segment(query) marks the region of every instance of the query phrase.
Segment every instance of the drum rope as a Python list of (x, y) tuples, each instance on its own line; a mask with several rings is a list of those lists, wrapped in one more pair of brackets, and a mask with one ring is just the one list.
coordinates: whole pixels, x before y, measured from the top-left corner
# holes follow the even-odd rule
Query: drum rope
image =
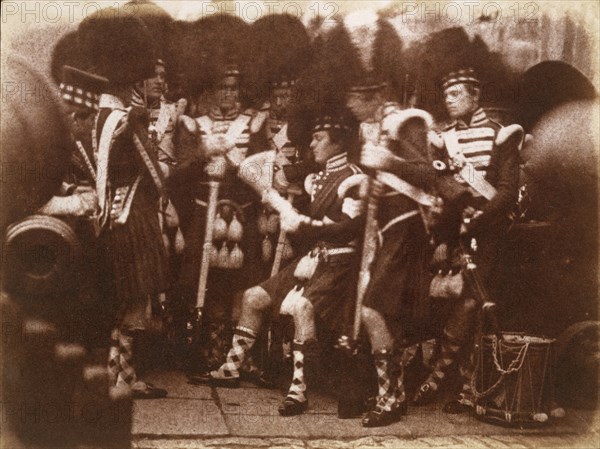
[[(476, 376), (479, 366), (475, 369), (471, 378), (471, 389), (476, 399), (478, 400), (487, 396), (500, 386), (503, 381), (505, 376), (521, 369), (523, 365), (529, 346), (529, 342), (526, 343), (521, 347), (517, 356), (509, 365), (506, 370), (502, 368), (498, 360), (498, 340), (495, 334), (492, 338), (492, 353), (495, 366), (500, 375), (497, 381), (488, 389), (482, 392), (477, 391), (476, 384)], [(477, 363), (479, 365), (483, 357), (483, 353), (480, 353)], [(483, 351), (483, 345), (480, 345), (481, 349), (481, 352)]]

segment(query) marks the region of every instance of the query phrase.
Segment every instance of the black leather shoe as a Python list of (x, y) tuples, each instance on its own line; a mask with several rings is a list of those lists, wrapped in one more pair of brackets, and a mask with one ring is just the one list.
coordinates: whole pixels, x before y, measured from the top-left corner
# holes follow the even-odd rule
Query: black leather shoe
[(307, 409), (308, 405), (308, 401), (306, 400), (301, 402), (297, 400), (287, 396), (278, 408), (278, 412), (279, 412), (281, 416), (293, 416), (301, 414)]
[(147, 383), (145, 389), (132, 389), (132, 395), (133, 399), (158, 399), (166, 397), (168, 394), (167, 390), (160, 388), (158, 388), (152, 385)]
[(448, 402), (443, 406), (443, 412), (449, 414), (464, 414), (472, 412), (473, 408), (472, 404), (466, 403), (459, 399), (455, 399)]
[(380, 427), (392, 424), (401, 420), (403, 416), (407, 414), (407, 402), (403, 401), (399, 406), (391, 411), (385, 411), (377, 408), (369, 412), (362, 418), (362, 427)]
[(210, 372), (206, 371), (207, 372), (201, 372), (192, 374), (188, 374), (187, 379), (188, 377), (188, 383), (191, 384), (195, 385), (206, 384), (209, 382), (210, 378)]
[(416, 392), (411, 405), (418, 406), (422, 406), (430, 404), (434, 402), (438, 396), (438, 392), (439, 388), (435, 389), (428, 383), (423, 383)]

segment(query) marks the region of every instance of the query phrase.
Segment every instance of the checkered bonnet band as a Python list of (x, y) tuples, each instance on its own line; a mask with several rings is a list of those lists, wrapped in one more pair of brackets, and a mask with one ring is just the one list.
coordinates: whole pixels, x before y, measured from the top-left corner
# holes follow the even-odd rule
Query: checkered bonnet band
[(332, 129), (336, 129), (344, 131), (348, 131), (349, 129), (348, 125), (346, 124), (341, 116), (323, 115), (316, 118), (313, 132), (323, 131), (327, 131)]
[(88, 91), (74, 85), (65, 83), (60, 83), (60, 89), (61, 95), (64, 100), (68, 102), (79, 106), (83, 106), (98, 112), (99, 95), (95, 93)]
[(92, 110), (97, 111), (98, 107), (99, 98), (107, 81), (106, 79), (70, 66), (66, 65), (63, 68), (63, 79), (59, 87), (60, 88), (61, 96), (64, 100), (72, 104), (85, 107)]
[(479, 85), (480, 83), (475, 72), (472, 68), (469, 68), (451, 72), (443, 78), (442, 83), (443, 83), (442, 87), (444, 90), (453, 85), (458, 84), (472, 84)]

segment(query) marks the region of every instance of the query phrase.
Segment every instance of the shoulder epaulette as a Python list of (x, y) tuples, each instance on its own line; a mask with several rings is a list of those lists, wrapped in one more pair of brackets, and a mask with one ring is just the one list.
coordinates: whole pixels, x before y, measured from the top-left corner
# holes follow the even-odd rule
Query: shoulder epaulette
[(502, 145), (512, 138), (518, 139), (518, 148), (520, 149), (523, 143), (524, 137), (525, 135), (524, 130), (519, 124), (513, 124), (508, 126), (500, 128), (496, 137), (495, 142), (496, 145)]
[(362, 174), (363, 172), (363, 171), (360, 167), (355, 164), (349, 162), (348, 167), (352, 170), (353, 174)]
[(435, 147), (439, 149), (443, 148), (444, 144), (444, 141), (440, 131), (430, 130), (428, 133), (429, 142)]

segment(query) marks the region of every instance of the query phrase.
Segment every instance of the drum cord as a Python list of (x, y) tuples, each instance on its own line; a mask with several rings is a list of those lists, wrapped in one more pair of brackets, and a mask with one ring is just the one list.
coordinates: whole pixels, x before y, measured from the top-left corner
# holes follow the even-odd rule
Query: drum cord
[(471, 378), (471, 389), (476, 399), (480, 399), (487, 396), (500, 386), (506, 375), (519, 371), (522, 367), (529, 347), (529, 342), (526, 343), (521, 347), (517, 356), (509, 365), (506, 370), (502, 368), (498, 360), (498, 338), (494, 335), (492, 338), (492, 352), (494, 364), (501, 377), (488, 389), (482, 392), (477, 391), (476, 382), (477, 373), (481, 365), (483, 346), (480, 347), (480, 353), (478, 358), (476, 367)]

